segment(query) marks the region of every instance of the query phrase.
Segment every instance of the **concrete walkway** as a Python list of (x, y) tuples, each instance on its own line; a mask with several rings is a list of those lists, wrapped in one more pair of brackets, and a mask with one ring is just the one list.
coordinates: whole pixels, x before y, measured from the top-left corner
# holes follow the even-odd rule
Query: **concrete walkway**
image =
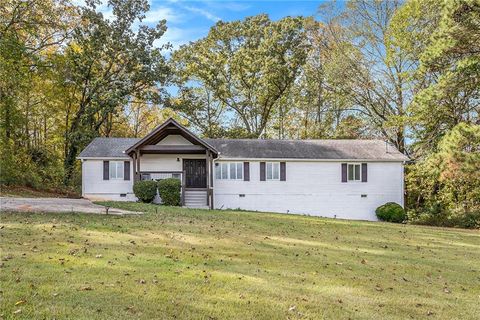
[[(66, 213), (71, 212), (91, 213), (98, 214), (106, 214), (106, 207), (94, 204), (90, 201), (85, 199), (52, 198), (24, 198), (4, 197), (0, 197), (0, 212), (5, 211), (28, 212), (62, 212)], [(127, 211), (115, 208), (109, 208), (108, 214), (116, 215), (131, 214), (141, 214), (138, 212)]]

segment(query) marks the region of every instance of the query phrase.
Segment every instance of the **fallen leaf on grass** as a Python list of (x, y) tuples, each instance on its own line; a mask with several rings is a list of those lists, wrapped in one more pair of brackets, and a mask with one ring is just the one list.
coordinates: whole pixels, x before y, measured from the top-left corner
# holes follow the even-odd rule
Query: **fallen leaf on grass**
[(15, 305), (16, 306), (23, 304), (27, 301), (24, 300), (20, 300), (16, 302)]
[(82, 287), (78, 290), (83, 291), (91, 291), (94, 289), (90, 286), (85, 286), (83, 287)]
[(12, 313), (14, 314), (18, 314), (22, 312), (22, 310), (21, 309), (17, 309), (17, 310)]

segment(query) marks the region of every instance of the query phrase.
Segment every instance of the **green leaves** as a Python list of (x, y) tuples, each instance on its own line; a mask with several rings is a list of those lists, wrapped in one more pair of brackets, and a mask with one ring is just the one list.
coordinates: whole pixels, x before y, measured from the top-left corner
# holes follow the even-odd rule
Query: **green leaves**
[(421, 211), (430, 208), (439, 207), (435, 214), (443, 214), (445, 209), (447, 216), (462, 216), (471, 212), (480, 211), (480, 126), (461, 123), (451, 130), (439, 143), (437, 151), (429, 155), (410, 169), (407, 178), (407, 182), (410, 207)]
[(236, 119), (244, 125), (249, 135), (257, 137), (264, 133), (269, 118), (276, 112), (275, 107), (276, 103), (286, 92), (293, 83), (306, 57), (306, 42), (304, 26), (304, 19), (300, 17), (293, 18), (289, 17), (276, 21), (271, 21), (265, 14), (247, 18), (243, 21), (219, 22), (211, 29), (207, 37), (183, 47), (173, 55), (173, 63), (177, 70), (179, 80), (184, 83), (190, 81), (205, 87), (212, 92), (215, 98), (235, 113)]
[(160, 21), (155, 28), (144, 26), (139, 27), (137, 32), (132, 31), (134, 22), (142, 19), (149, 6), (145, 0), (112, 0), (108, 3), (113, 7), (114, 19), (108, 20), (95, 10), (94, 5), (83, 7), (81, 16), (82, 22), (73, 31), (73, 38), (66, 49), (65, 69), (60, 69), (60, 81), (70, 93), (71, 100), (66, 102), (73, 106), (70, 116), (72, 120), (68, 123), (66, 133), (66, 153), (65, 164), (66, 173), (65, 182), (69, 181), (77, 154), (93, 137), (99, 135), (100, 129), (115, 115), (122, 111), (123, 107), (133, 98), (156, 103), (162, 102), (162, 87), (168, 82), (169, 72), (165, 59), (160, 52), (162, 48), (154, 48), (154, 44), (166, 31), (165, 21)]

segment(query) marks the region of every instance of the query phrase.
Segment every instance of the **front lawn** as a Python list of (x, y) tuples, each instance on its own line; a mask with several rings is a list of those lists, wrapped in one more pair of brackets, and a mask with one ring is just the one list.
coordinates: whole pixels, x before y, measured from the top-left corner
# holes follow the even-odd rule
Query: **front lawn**
[(477, 319), (480, 312), (480, 232), (405, 225), (336, 220), (301, 216), (230, 211), (193, 210), (132, 203), (109, 203), (112, 207), (149, 212), (138, 216), (114, 216), (79, 214), (44, 214), (0, 213), (0, 319), (152, 319), (322, 319), (403, 319), (407, 318), (450, 319)]

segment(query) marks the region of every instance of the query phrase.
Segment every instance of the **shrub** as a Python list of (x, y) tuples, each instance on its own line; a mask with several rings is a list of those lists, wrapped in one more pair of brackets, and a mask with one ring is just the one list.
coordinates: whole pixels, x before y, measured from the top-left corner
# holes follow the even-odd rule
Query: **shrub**
[(159, 180), (158, 184), (159, 194), (162, 200), (162, 204), (170, 206), (179, 206), (181, 201), (180, 200), (181, 183), (179, 179), (171, 178), (167, 179)]
[(480, 211), (475, 211), (477, 212), (470, 212), (464, 215), (457, 225), (456, 224), (457, 227), (473, 229), (480, 229)]
[(450, 227), (474, 229), (480, 229), (480, 211), (475, 211), (457, 214), (447, 210), (440, 205), (436, 205), (427, 208), (422, 211), (409, 211), (409, 221), (413, 224), (425, 225), (441, 227)]
[(406, 218), (405, 209), (404, 211), (403, 207), (396, 203), (392, 202), (389, 202), (377, 208), (375, 212), (378, 219), (382, 221), (392, 222), (399, 223), (403, 222)]
[(140, 201), (149, 203), (152, 202), (155, 197), (157, 193), (157, 182), (155, 181), (150, 180), (146, 180), (144, 181), (136, 181), (133, 186), (133, 190), (135, 195)]

